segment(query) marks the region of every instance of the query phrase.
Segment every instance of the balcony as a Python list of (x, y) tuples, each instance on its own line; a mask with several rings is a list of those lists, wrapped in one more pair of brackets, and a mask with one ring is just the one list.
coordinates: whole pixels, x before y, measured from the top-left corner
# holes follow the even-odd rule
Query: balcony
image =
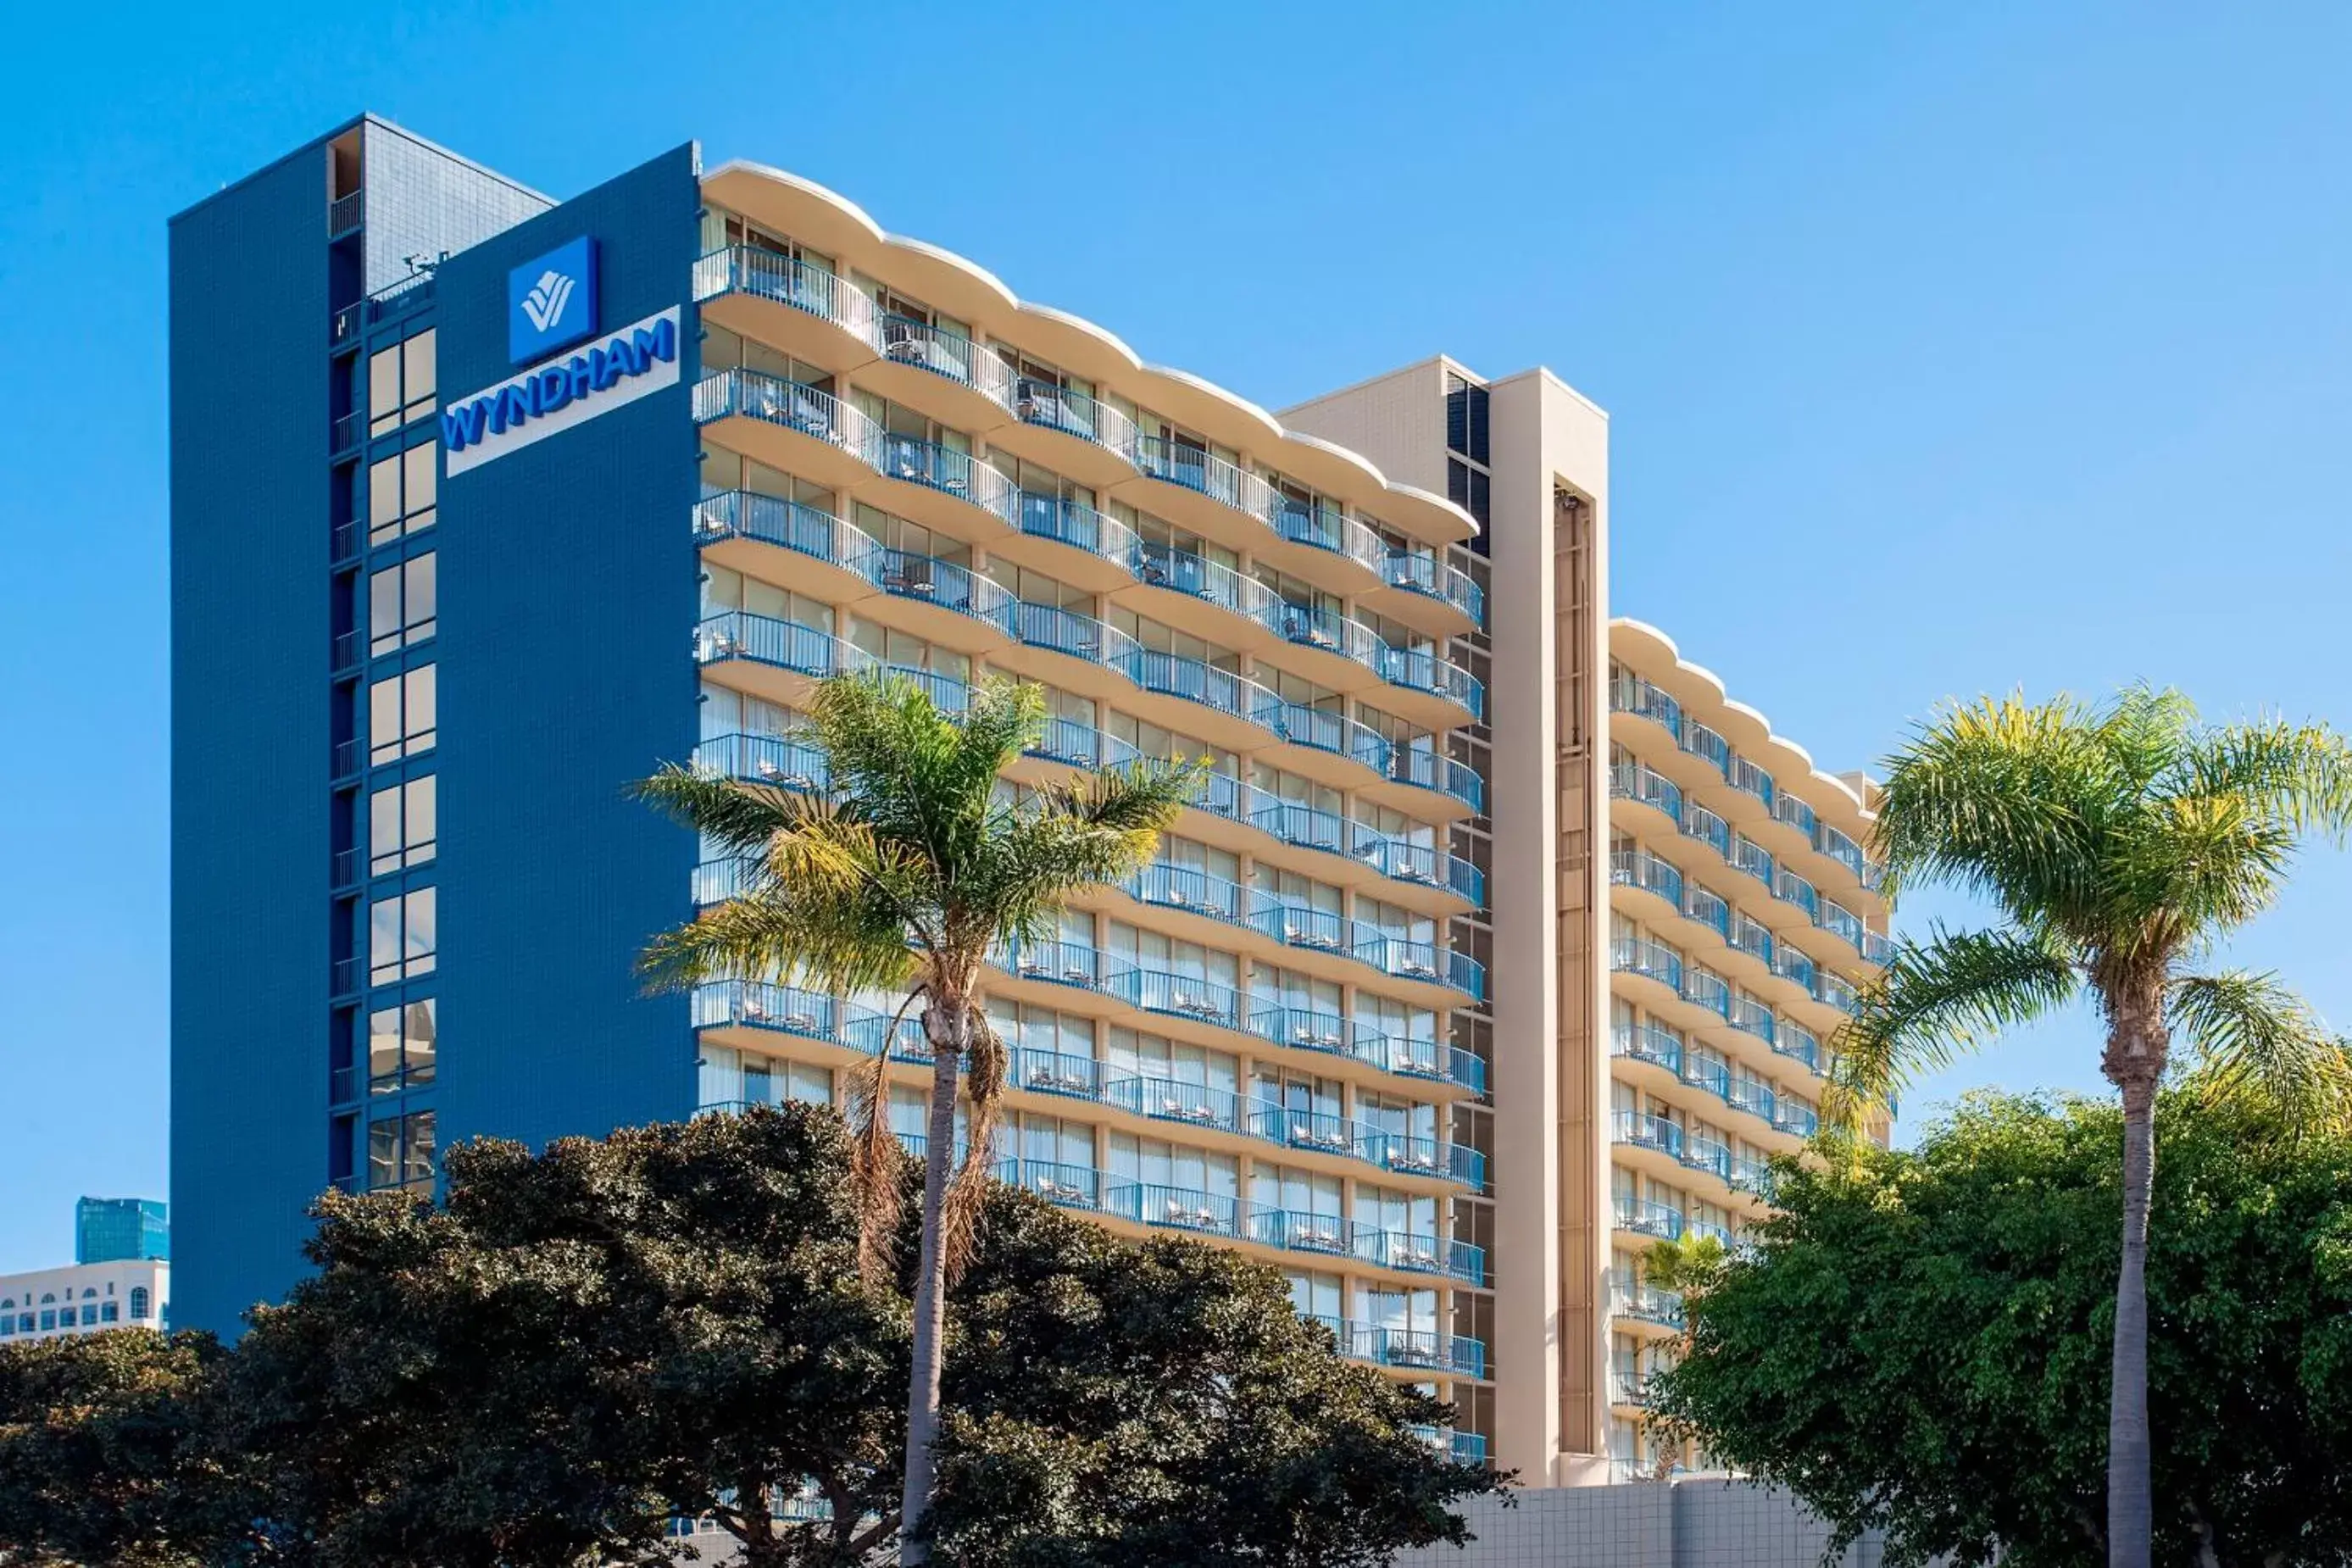
[(1355, 1256), (1365, 1262), (1399, 1271), (1434, 1275), (1475, 1285), (1485, 1283), (1485, 1249), (1467, 1243), (1430, 1235), (1359, 1227), (1355, 1231)]
[(1630, 1356), (1612, 1355), (1609, 1380), (1611, 1403), (1621, 1406), (1646, 1408), (1650, 1402), (1649, 1380), (1653, 1368)]
[[(1274, 531), (1282, 497), (1267, 480), (1192, 444), (1157, 437), (1138, 436), (1135, 447), (1136, 468), (1147, 478), (1214, 503), (1207, 507), (1185, 506), (1175, 521), (1230, 547), (1259, 551), (1267, 543), (1266, 531)], [(1176, 510), (1163, 500), (1160, 510)]]
[(1728, 1020), (1732, 998), (1730, 987), (1723, 977), (1694, 964), (1685, 966), (1680, 993), (1683, 999)]
[(733, 980), (706, 983), (695, 987), (690, 996), (690, 1025), (697, 1029), (725, 1026), (750, 1027), (774, 1031), (820, 1042), (842, 1044), (842, 1010), (835, 996), (793, 987), (751, 981)]
[(1453, 629), (1484, 629), (1486, 625), (1485, 594), (1473, 578), (1433, 554), (1416, 551), (1404, 551), (1387, 553), (1381, 569), (1383, 582), (1391, 589), (1447, 607), (1457, 614), (1467, 626)]
[(1613, 972), (1635, 975), (1655, 981), (1680, 994), (1682, 990), (1684, 972), (1680, 954), (1663, 944), (1636, 938), (1612, 938), (1611, 945), (1611, 965)]
[(874, 468), (891, 485), (879, 496), (892, 511), (957, 538), (991, 538), (995, 530), (973, 515), (975, 510), (1006, 528), (1019, 528), (1019, 488), (1003, 473), (960, 447), (887, 432), (880, 436)]
[(1864, 945), (1864, 927), (1860, 918), (1835, 901), (1825, 899), (1819, 900), (1815, 921), (1821, 928), (1843, 939), (1860, 952)]
[(749, 612), (727, 611), (702, 621), (696, 629), (695, 656), (698, 664), (709, 665), (744, 659), (815, 679), (871, 668), (876, 661), (860, 648), (815, 628)]
[(1007, 1087), (1029, 1092), (1059, 1096), (1091, 1101), (1104, 1101), (1108, 1094), (1102, 1064), (1094, 1058), (1022, 1047), (1013, 1051)]
[(1856, 987), (1843, 977), (1825, 969), (1819, 969), (1815, 973), (1814, 994), (1817, 1000), (1849, 1015), (1854, 1014), (1859, 1008), (1859, 996)]
[(1649, 1025), (1618, 1024), (1612, 1027), (1612, 1055), (1617, 1058), (1657, 1067), (1680, 1077), (1683, 1058), (1683, 1045), (1680, 1039), (1666, 1030)]
[(1732, 1027), (1758, 1037), (1769, 1045), (1775, 1039), (1777, 1026), (1776, 1016), (1769, 1007), (1751, 997), (1736, 994), (1730, 998), (1726, 1018)]
[(1194, 1128), (1234, 1133), (1253, 1131), (1241, 1098), (1231, 1090), (1155, 1077), (1128, 1077), (1110, 1081), (1106, 1095), (1108, 1102), (1139, 1116), (1157, 1121), (1170, 1121)]
[[(1390, 686), (1435, 698), (1471, 721), (1483, 721), (1486, 715), (1484, 686), (1465, 669), (1432, 653), (1381, 645), (1375, 670)], [(1439, 713), (1427, 721), (1442, 726), (1464, 721), (1452, 714)]]
[(1727, 771), (1727, 779), (1733, 788), (1755, 798), (1769, 812), (1775, 806), (1776, 790), (1771, 774), (1760, 766), (1744, 757), (1733, 754)]
[(1733, 858), (1733, 836), (1727, 823), (1718, 814), (1694, 803), (1685, 806), (1680, 828), (1684, 836), (1700, 840), (1713, 848), (1718, 856), (1728, 861)]
[(1612, 1142), (1619, 1145), (1654, 1152), (1679, 1162), (1683, 1149), (1683, 1129), (1665, 1117), (1638, 1111), (1621, 1110), (1612, 1112)]
[(1482, 1342), (1437, 1331), (1393, 1328), (1318, 1314), (1307, 1318), (1331, 1331), (1343, 1356), (1378, 1365), (1482, 1379), (1486, 1373), (1486, 1347)]
[(1255, 579), (1193, 552), (1139, 539), (1132, 546), (1127, 563), (1135, 580), (1145, 585), (1197, 599), (1221, 607), (1279, 636), (1285, 605), (1275, 592)]
[(1680, 744), (1683, 751), (1696, 756), (1714, 768), (1728, 782), (1733, 754), (1729, 742), (1717, 731), (1702, 723), (1686, 719), (1682, 728)]
[(1681, 1295), (1640, 1282), (1627, 1282), (1612, 1278), (1608, 1310), (1612, 1316), (1678, 1331), (1685, 1325)]
[(1612, 664), (1610, 674), (1609, 694), (1612, 713), (1640, 717), (1658, 725), (1680, 745), (1685, 729), (1680, 703), (1667, 692), (1622, 666)]
[(1430, 1039), (1383, 1033), (1343, 1016), (1280, 1005), (1262, 1005), (1251, 1011), (1248, 1032), (1280, 1046), (1347, 1057), (1398, 1076), (1452, 1083), (1479, 1093), (1486, 1089), (1485, 1062), (1474, 1054)]
[(1058, 558), (1051, 563), (1051, 574), (1097, 592), (1108, 592), (1124, 585), (1134, 574), (1133, 560), (1142, 545), (1131, 529), (1114, 517), (1080, 501), (1024, 489), (1016, 495), (1014, 524), (1024, 537), (1050, 541), (1083, 553), (1088, 560), (1083, 564)]
[(950, 424), (991, 426), (1013, 410), (1017, 375), (1003, 358), (966, 333), (942, 328), (915, 318), (886, 313), (880, 320), (881, 363), (867, 367), (859, 379), (897, 401), (929, 402), (924, 394), (936, 389), (909, 384), (905, 375), (948, 384), (945, 401)]
[(1611, 793), (1613, 797), (1633, 801), (1657, 810), (1676, 823), (1678, 828), (1682, 821), (1684, 807), (1682, 792), (1678, 785), (1644, 763), (1621, 761), (1611, 765)]
[(1794, 828), (1810, 841), (1814, 837), (1817, 819), (1812, 808), (1799, 797), (1783, 792), (1776, 796), (1772, 804), (1773, 816), (1781, 824)]
[(1687, 1140), (1681, 1157), (1682, 1163), (1687, 1169), (1711, 1175), (1728, 1184), (1733, 1156), (1729, 1145), (1718, 1140), (1693, 1135)]
[(327, 224), (329, 239), (332, 240), (362, 226), (364, 216), (364, 195), (362, 191), (353, 191), (331, 200)]
[(1802, 1064), (1808, 1070), (1819, 1074), (1822, 1070), (1822, 1052), (1816, 1037), (1800, 1026), (1782, 1020), (1771, 1047), (1775, 1053)]
[(1101, 1211), (1144, 1226), (1240, 1240), (1242, 1205), (1234, 1196), (1125, 1180), (1108, 1185), (1103, 1192)]
[(1683, 1217), (1678, 1210), (1669, 1205), (1654, 1202), (1620, 1198), (1613, 1204), (1612, 1223), (1615, 1229), (1632, 1234), (1669, 1241), (1679, 1239), (1684, 1228)]
[(829, 760), (820, 749), (783, 736), (738, 732), (707, 739), (697, 745), (693, 762), (698, 772), (806, 793), (823, 793), (829, 785)]
[[(1432, 793), (1460, 805), (1475, 815), (1484, 809), (1484, 779), (1473, 768), (1446, 755), (1412, 745), (1392, 745), (1383, 742), (1387, 753), (1380, 770), (1387, 781)], [(1425, 815), (1426, 805), (1417, 808)]]
[(1246, 923), (1250, 909), (1248, 890), (1236, 883), (1197, 869), (1156, 861), (1126, 881), (1123, 889), (1137, 901), (1234, 924)]
[(1732, 910), (1727, 900), (1710, 889), (1695, 882), (1688, 884), (1680, 911), (1685, 918), (1707, 928), (1728, 946), (1732, 934)]
[(1091, 1167), (1058, 1163), (1008, 1158), (1002, 1163), (998, 1178), (1010, 1184), (1032, 1193), (1058, 1206), (1086, 1212), (1096, 1212), (1102, 1206), (1103, 1181), (1101, 1173)]
[(1769, 889), (1776, 886), (1776, 871), (1772, 857), (1764, 847), (1743, 836), (1734, 836), (1728, 859), (1733, 868), (1754, 879)]
[(1811, 883), (1781, 867), (1771, 880), (1774, 896), (1783, 901), (1791, 903), (1803, 910), (1810, 920), (1818, 924), (1820, 921), (1820, 900), (1817, 891)]
[(1119, 409), (1082, 392), (1042, 379), (1021, 377), (1014, 382), (1011, 411), (1022, 426), (1067, 439), (1045, 441), (1040, 447), (1040, 459), (1087, 482), (1100, 485), (1115, 482), (1136, 469), (1138, 432), (1133, 420)]
[(1487, 1456), (1487, 1439), (1481, 1434), (1432, 1426), (1413, 1426), (1412, 1431), (1458, 1464), (1484, 1466)]
[(706, 375), (693, 389), (693, 416), (698, 426), (719, 429), (731, 446), (763, 462), (833, 489), (850, 489), (884, 471), (886, 431), (865, 414), (818, 388), (756, 370), (721, 369)]
[(1816, 966), (1809, 956), (1792, 947), (1781, 944), (1772, 954), (1769, 962), (1771, 973), (1780, 977), (1792, 982), (1809, 992), (1812, 992), (1816, 985)]
[(697, 259), (692, 275), (693, 296), (710, 318), (832, 371), (846, 371), (868, 363), (881, 351), (880, 312), (870, 297), (832, 270), (761, 248), (736, 245), (710, 252)]
[[(695, 542), (722, 563), (761, 570), (760, 555), (733, 542), (789, 551), (802, 560), (793, 563), (796, 585), (835, 601), (862, 595), (872, 584), (870, 563), (882, 551), (877, 541), (837, 517), (816, 509), (772, 496), (740, 489), (711, 492), (701, 499), (693, 510), (692, 532)], [(803, 563), (814, 563), (820, 569), (812, 571)]]

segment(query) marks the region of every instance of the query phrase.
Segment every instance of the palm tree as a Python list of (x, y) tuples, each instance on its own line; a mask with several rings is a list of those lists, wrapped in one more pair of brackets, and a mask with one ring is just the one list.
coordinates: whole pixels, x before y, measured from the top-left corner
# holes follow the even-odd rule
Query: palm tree
[[(1643, 1255), (1643, 1283), (1649, 1288), (1673, 1292), (1684, 1303), (1705, 1289), (1721, 1271), (1730, 1255), (1721, 1238), (1710, 1232), (1686, 1231), (1671, 1240), (1654, 1240)], [(1671, 1479), (1680, 1451), (1680, 1435), (1653, 1431), (1654, 1468), (1651, 1479), (1662, 1482)], [(1675, 1365), (1688, 1358), (1692, 1345), (1692, 1331), (1685, 1314), (1672, 1346)]]
[[(854, 1085), (857, 1179), (865, 1215), (863, 1259), (869, 1275), (885, 1271), (898, 1212), (898, 1146), (888, 1127), (883, 1067), (900, 1022), (916, 1005), (932, 1060), (901, 1517), (902, 1563), (928, 1563), (929, 1548), (915, 1536), (932, 1493), (946, 1285), (972, 1252), (1008, 1056), (975, 995), (982, 966), (993, 950), (1049, 936), (1068, 897), (1141, 869), (1202, 777), (1196, 763), (1142, 762), (1097, 771), (1070, 784), (1010, 795), (999, 791), (999, 773), (1041, 738), (1047, 716), (1039, 687), (983, 681), (961, 712), (945, 712), (904, 675), (862, 674), (833, 678), (816, 690), (804, 738), (827, 758), (828, 787), (811, 795), (667, 766), (637, 788), (644, 797), (701, 835), (709, 849), (739, 860), (738, 895), (652, 942), (643, 963), (656, 984), (679, 988), (719, 979), (800, 980), (845, 993), (885, 989), (904, 999)], [(966, 1152), (951, 1175), (960, 1089), (971, 1106)]]
[(2134, 686), (2097, 709), (2063, 697), (2042, 705), (1993, 698), (1940, 709), (1890, 761), (1874, 834), (1890, 892), (1916, 884), (1948, 884), (1991, 903), (2002, 919), (1992, 930), (1934, 930), (1900, 944), (1834, 1043), (1842, 1061), (1829, 1098), (1832, 1122), (1849, 1132), (1916, 1072), (1937, 1069), (1996, 1032), (2090, 997), (2105, 1026), (2102, 1071), (2120, 1092), (2124, 1111), (2122, 1247), (2114, 1330), (2109, 1437), (2107, 1552), (2111, 1568), (2147, 1568), (2152, 1529), (2145, 1276), (2155, 1140), (2153, 1105), (2179, 1037), (2209, 1094), (2254, 1093), (2278, 1105), (2289, 1126), (2341, 1121), (2352, 1101), (2344, 1045), (2271, 973), (2199, 970), (2218, 942), (2271, 905), (2306, 832), (2341, 839), (2352, 823), (2352, 749), (2331, 729), (2272, 721), (2205, 726), (2180, 694)]

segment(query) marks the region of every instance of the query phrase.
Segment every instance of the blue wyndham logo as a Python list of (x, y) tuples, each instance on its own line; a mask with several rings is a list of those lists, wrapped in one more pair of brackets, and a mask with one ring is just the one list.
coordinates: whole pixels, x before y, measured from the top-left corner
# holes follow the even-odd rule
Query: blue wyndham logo
[(510, 269), (509, 285), (509, 353), (512, 363), (526, 363), (585, 339), (595, 332), (598, 314), (597, 253), (594, 240), (583, 236)]
[(551, 364), (492, 392), (449, 408), (441, 415), (445, 448), (453, 454), (481, 441), (486, 435), (500, 435), (616, 385), (625, 378), (646, 374), (656, 362), (675, 362), (678, 351), (676, 322), (667, 315), (648, 328), (639, 328), (627, 336), (616, 334), (606, 342), (560, 364)]

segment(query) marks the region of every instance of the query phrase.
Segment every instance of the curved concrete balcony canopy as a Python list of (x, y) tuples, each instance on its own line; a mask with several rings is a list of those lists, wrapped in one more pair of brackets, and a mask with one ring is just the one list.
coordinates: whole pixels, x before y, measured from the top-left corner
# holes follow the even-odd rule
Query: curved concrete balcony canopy
[[(1193, 374), (1145, 363), (1117, 336), (1074, 315), (1023, 300), (985, 268), (939, 247), (887, 233), (856, 205), (816, 184), (764, 165), (736, 160), (708, 174), (702, 184), (708, 201), (833, 258), (836, 275), (861, 271), (971, 326), (975, 338), (1000, 339), (1224, 446), (1310, 486), (1349, 509), (1360, 509), (1404, 537), (1439, 547), (1473, 538), (1477, 525), (1465, 510), (1442, 498), (1390, 481), (1370, 461), (1318, 438), (1289, 431), (1263, 408)], [(926, 368), (919, 354), (889, 361), (887, 322), (863, 320), (854, 304), (835, 299), (829, 310), (811, 312), (796, 298), (774, 299), (775, 293), (813, 293), (831, 287), (778, 276), (790, 267), (738, 281), (726, 260), (708, 260), (698, 275), (698, 296), (709, 289), (715, 321), (740, 312), (806, 337), (819, 352), (806, 356), (840, 370), (902, 363), (911, 374)], [(1003, 398), (976, 384), (975, 395), (999, 408), (998, 421), (1059, 427), (1062, 421), (1014, 420), (1015, 386)], [(1116, 452), (1121, 444), (1116, 432), (1098, 447)]]

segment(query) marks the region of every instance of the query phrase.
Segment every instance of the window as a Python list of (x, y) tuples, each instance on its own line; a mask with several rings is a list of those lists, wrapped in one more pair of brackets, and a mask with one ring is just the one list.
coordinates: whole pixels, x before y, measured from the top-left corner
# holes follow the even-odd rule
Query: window
[(146, 1286), (133, 1286), (130, 1292), (130, 1316), (133, 1321), (143, 1321), (149, 1317), (150, 1291)]
[(52, 1309), (44, 1309), (39, 1314), (39, 1328), (44, 1331), (51, 1331), (57, 1327), (57, 1311)]
[(373, 791), (370, 798), (371, 875), (379, 875), (429, 863), (436, 858), (437, 835), (437, 779), (432, 774)]
[(435, 1112), (426, 1110), (372, 1122), (369, 1128), (369, 1186), (371, 1190), (402, 1189), (411, 1191), (429, 1191), (434, 1178), (435, 1138)]
[(383, 435), (434, 411), (436, 373), (436, 332), (431, 329), (371, 355), (369, 365), (370, 436)]
[(107, 1323), (116, 1322), (119, 1318), (120, 1303), (112, 1299), (100, 1303), (100, 1317), (101, 1321)]
[(425, 888), (373, 901), (370, 910), (370, 984), (382, 984), (433, 973), (436, 965), (436, 889)]
[(437, 742), (437, 685), (436, 666), (426, 665), (372, 683), (369, 692), (371, 764), (380, 764), (430, 750)]
[(382, 1094), (432, 1083), (436, 1075), (437, 1034), (436, 1000), (427, 998), (371, 1012), (369, 1022), (369, 1071), (372, 1092)]
[(436, 630), (436, 556), (429, 552), (371, 574), (369, 584), (369, 614), (372, 656), (380, 656), (433, 637)]
[(430, 527), (436, 520), (438, 446), (428, 441), (374, 461), (368, 469), (370, 544), (381, 545)]

